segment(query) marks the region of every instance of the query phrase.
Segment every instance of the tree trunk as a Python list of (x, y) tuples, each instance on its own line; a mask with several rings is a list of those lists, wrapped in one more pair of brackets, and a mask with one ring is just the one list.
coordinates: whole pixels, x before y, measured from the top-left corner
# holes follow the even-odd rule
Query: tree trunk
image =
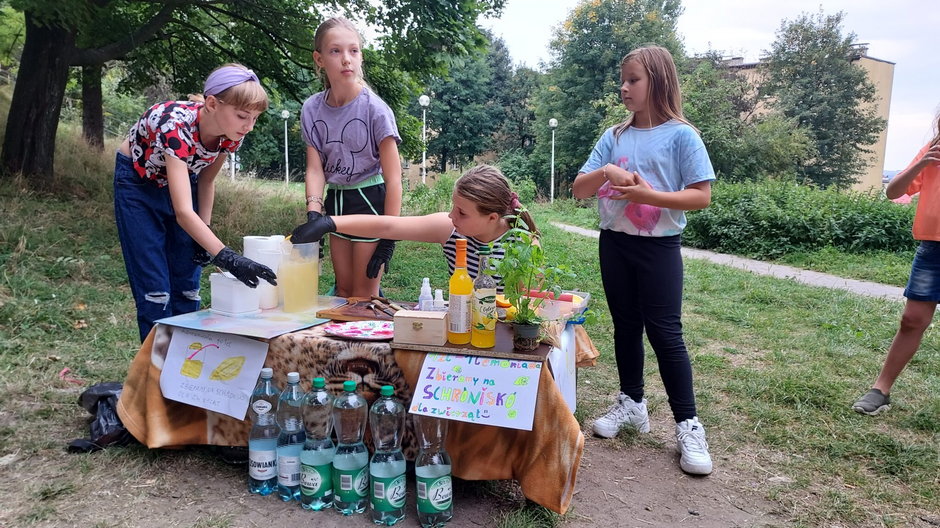
[(53, 180), (54, 154), (56, 133), (69, 72), (69, 58), (74, 49), (74, 34), (58, 25), (40, 26), (27, 11), (25, 18), (26, 36), (21, 59), (21, 65), (15, 86), (8, 119), (0, 164), (0, 174), (9, 177), (18, 172), (30, 177), (29, 181), (39, 187), (51, 187)]
[(103, 151), (103, 127), (104, 129), (102, 102), (102, 64), (93, 64), (82, 66), (82, 118), (83, 136), (87, 144), (99, 151)]

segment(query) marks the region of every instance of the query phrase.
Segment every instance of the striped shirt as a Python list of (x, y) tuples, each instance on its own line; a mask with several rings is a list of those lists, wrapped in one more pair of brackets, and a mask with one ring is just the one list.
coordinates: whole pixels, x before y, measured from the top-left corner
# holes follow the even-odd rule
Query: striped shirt
[[(447, 241), (443, 244), (443, 251), (448, 264), (450, 274), (453, 274), (456, 266), (456, 240), (462, 238), (467, 240), (467, 270), (470, 277), (475, 279), (479, 271), (479, 255), (478, 250), (481, 246), (490, 245), (492, 249), (490, 256), (490, 269), (494, 268), (493, 261), (501, 259), (505, 253), (501, 243), (503, 239), (511, 231), (508, 231), (492, 242), (482, 242), (472, 237), (459, 234), (455, 229), (451, 234)], [(503, 293), (503, 288), (502, 277), (498, 275), (491, 275), (497, 284), (497, 293)]]

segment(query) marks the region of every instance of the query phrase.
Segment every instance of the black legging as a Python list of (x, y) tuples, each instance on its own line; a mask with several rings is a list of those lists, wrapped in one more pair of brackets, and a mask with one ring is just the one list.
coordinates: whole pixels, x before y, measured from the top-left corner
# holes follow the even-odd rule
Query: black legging
[(600, 266), (603, 284), (614, 326), (615, 353), (622, 392), (636, 401), (641, 401), (644, 393), (644, 354), (643, 335), (644, 329), (656, 355), (671, 410), (677, 423), (696, 416), (691, 365), (682, 334), (681, 311), (683, 283), (683, 267), (680, 236), (660, 237), (636, 236), (609, 230), (601, 230), (599, 242)]

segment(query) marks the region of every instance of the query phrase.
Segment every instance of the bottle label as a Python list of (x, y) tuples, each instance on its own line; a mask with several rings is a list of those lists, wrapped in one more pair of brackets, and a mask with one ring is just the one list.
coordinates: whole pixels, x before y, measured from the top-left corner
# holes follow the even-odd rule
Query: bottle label
[(301, 473), (301, 462), (299, 456), (278, 456), (277, 463), (278, 485), (287, 486), (291, 487), (300, 485)]
[(367, 496), (369, 489), (369, 480), (368, 465), (361, 468), (348, 470), (343, 470), (333, 467), (333, 479), (335, 491), (340, 500), (344, 502), (352, 502), (358, 500)]
[(259, 399), (252, 403), (251, 407), (254, 412), (259, 415), (262, 415), (270, 412), (273, 407), (271, 403), (263, 399)]
[(272, 450), (249, 450), (249, 475), (252, 479), (264, 481), (277, 477), (277, 462), (276, 451)]
[(432, 477), (428, 478), (416, 477), (417, 485), (417, 504), (419, 512), (428, 513), (437, 513), (450, 509), (452, 504), (452, 483), (450, 474), (439, 477)]
[(372, 496), (371, 501), (373, 510), (378, 511), (390, 511), (404, 507), (406, 496), (406, 483), (405, 474), (388, 478), (372, 477)]
[(301, 494), (310, 497), (322, 497), (332, 494), (332, 464), (328, 463), (321, 465), (313, 466), (315, 465), (302, 464), (301, 473)]
[(474, 291), (472, 317), (472, 329), (479, 331), (495, 331), (497, 316), (495, 301), (496, 295), (496, 288), (487, 288)]
[(452, 333), (470, 333), (470, 299), (471, 295), (459, 295), (451, 294), (449, 300), (449, 331)]

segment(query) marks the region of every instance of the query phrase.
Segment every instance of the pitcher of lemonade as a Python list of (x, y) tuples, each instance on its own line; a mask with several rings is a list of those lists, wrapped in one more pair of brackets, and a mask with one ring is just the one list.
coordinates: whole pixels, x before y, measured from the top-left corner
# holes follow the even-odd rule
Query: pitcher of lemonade
[(317, 304), (318, 290), (319, 260), (319, 244), (316, 242), (300, 244), (292, 244), (287, 241), (284, 245), (282, 259), (277, 274), (277, 278), (283, 298), (282, 308), (284, 312), (301, 312), (315, 308)]

